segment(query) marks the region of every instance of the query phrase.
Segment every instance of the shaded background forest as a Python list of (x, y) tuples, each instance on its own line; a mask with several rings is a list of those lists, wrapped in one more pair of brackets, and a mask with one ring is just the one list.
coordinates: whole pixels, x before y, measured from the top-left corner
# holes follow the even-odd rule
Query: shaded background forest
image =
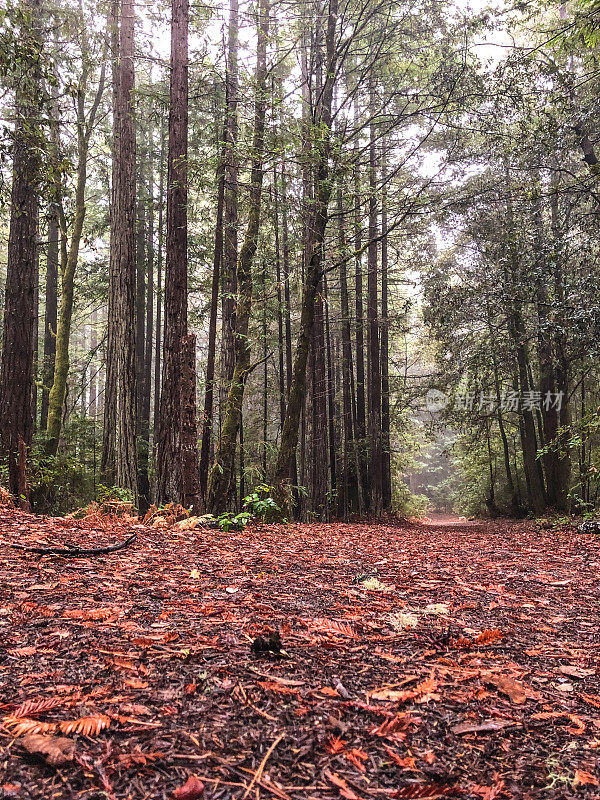
[[(36, 176), (26, 255), (34, 266), (33, 371), (28, 477), (34, 509), (60, 513), (104, 496), (132, 497), (140, 507), (188, 498), (176, 481), (172, 448), (156, 452), (177, 425), (168, 405), (172, 344), (189, 331), (196, 336), (177, 364), (195, 363), (200, 503), (210, 510), (237, 509), (252, 490), (287, 479), (297, 514), (311, 520), (387, 511), (420, 512), (427, 494), (437, 507), (472, 513), (594, 509), (598, 499), (598, 328), (599, 321), (598, 2), (519, 2), (470, 7), (462, 2), (365, 0), (190, 5), (189, 12), (189, 98), (174, 94), (172, 77), (188, 58), (174, 64), (169, 42), (183, 43), (184, 3), (172, 3), (180, 38), (170, 31), (171, 9), (162, 3), (30, 1), (1, 9), (0, 280), (6, 283), (15, 215), (15, 165), (22, 150)], [(7, 354), (5, 325), (0, 412), (4, 450), (12, 451), (9, 401), (15, 382)], [(187, 186), (187, 220), (168, 222), (167, 195)], [(187, 156), (176, 153), (173, 129), (187, 112)], [(134, 266), (132, 282), (118, 265), (125, 252)], [(173, 298), (187, 307), (188, 321), (173, 312)], [(175, 270), (184, 267), (187, 252), (187, 295)], [(307, 343), (305, 371), (295, 363)]]

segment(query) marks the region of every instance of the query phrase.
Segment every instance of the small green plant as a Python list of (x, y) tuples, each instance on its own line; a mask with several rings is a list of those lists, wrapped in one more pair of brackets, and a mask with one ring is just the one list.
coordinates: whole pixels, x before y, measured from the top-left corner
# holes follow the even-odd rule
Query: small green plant
[(264, 522), (285, 521), (281, 519), (281, 508), (272, 497), (273, 487), (263, 483), (255, 487), (253, 492), (243, 498), (242, 506), (245, 511), (251, 514), (251, 516)]
[(131, 492), (127, 489), (115, 486), (109, 487), (99, 483), (96, 490), (96, 501), (101, 504), (115, 501), (122, 502), (131, 502), (132, 500)]
[(224, 512), (216, 518), (220, 529), (226, 532), (232, 530), (243, 530), (244, 528), (252, 518), (252, 514), (244, 511), (234, 515), (229, 512)]

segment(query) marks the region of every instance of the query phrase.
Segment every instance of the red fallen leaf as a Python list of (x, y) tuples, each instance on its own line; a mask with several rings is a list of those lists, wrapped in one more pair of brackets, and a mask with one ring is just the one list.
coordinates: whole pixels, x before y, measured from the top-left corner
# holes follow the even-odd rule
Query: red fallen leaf
[(173, 796), (175, 800), (197, 800), (203, 796), (205, 785), (196, 776), (190, 775), (184, 785), (179, 787), (174, 791)]
[(585, 732), (585, 723), (577, 715), (566, 712), (538, 712), (540, 713), (533, 714), (531, 718), (533, 720), (545, 720), (561, 718), (567, 718), (576, 726), (573, 728), (568, 728), (569, 732), (578, 735), (580, 735)]
[(584, 693), (583, 692), (580, 696), (584, 701), (597, 708), (600, 708), (600, 697)]
[(332, 754), (337, 754), (344, 750), (347, 743), (347, 741), (340, 738), (332, 736), (328, 741), (325, 747), (326, 751)]
[(485, 678), (486, 682), (493, 684), (502, 693), (508, 696), (512, 702), (519, 705), (525, 703), (527, 699), (527, 695), (522, 684), (507, 676), (498, 676), (490, 675)]
[(414, 757), (410, 756), (403, 758), (396, 752), (384, 744), (384, 748), (396, 765), (409, 770), (416, 768), (416, 761)]
[(362, 798), (358, 795), (348, 786), (347, 782), (336, 773), (332, 773), (326, 770), (325, 769), (324, 774), (330, 782), (338, 788), (341, 796), (347, 800), (362, 800)]
[(498, 629), (492, 629), (490, 630), (485, 630), (476, 637), (474, 641), (475, 644), (488, 644), (504, 637), (504, 634)]
[(297, 691), (287, 686), (275, 681), (258, 681), (257, 684), (263, 688), (267, 690), (286, 695), (298, 695)]
[(345, 753), (344, 757), (349, 761), (356, 767), (359, 772), (364, 773), (366, 770), (364, 762), (368, 759), (368, 754), (354, 747), (349, 753)]
[(336, 689), (328, 686), (324, 686), (316, 690), (318, 692), (325, 695), (332, 697), (339, 697), (339, 694)]
[(574, 787), (579, 786), (591, 785), (596, 786), (600, 785), (597, 779), (591, 774), (582, 770), (576, 769), (573, 784)]
[(188, 695), (193, 695), (195, 692), (197, 688), (197, 684), (195, 682), (191, 682), (185, 686), (185, 694)]
[(380, 726), (372, 728), (369, 733), (379, 736), (384, 737), (397, 732), (405, 730), (417, 721), (413, 715), (403, 712), (390, 719), (385, 720)]

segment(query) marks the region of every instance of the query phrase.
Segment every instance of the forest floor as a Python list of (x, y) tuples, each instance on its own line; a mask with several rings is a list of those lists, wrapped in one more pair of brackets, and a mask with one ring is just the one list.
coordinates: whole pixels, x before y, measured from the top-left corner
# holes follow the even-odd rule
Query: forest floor
[[(139, 529), (138, 540), (126, 550), (102, 556), (71, 558), (35, 555), (1, 546), (0, 626), (0, 798), (154, 799), (277, 798), (281, 800), (458, 797), (486, 800), (501, 798), (600, 798), (600, 539), (567, 531), (539, 531), (533, 524), (502, 521), (469, 522), (441, 517), (426, 523), (263, 525), (236, 532)], [(0, 509), (0, 539), (11, 543), (70, 542), (89, 546), (119, 541), (129, 529), (45, 519)], [(249, 647), (257, 635), (267, 636), (278, 629), (283, 653), (253, 653)]]

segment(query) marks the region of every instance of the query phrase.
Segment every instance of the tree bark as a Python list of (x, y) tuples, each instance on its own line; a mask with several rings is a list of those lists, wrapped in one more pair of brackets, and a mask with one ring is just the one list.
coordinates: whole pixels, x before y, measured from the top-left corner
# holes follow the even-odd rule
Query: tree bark
[[(189, 410), (191, 401), (189, 397), (186, 402), (186, 417), (182, 417), (183, 386), (182, 379), (184, 338), (187, 334), (188, 275), (187, 228), (188, 178), (187, 174), (188, 136), (188, 39), (189, 9), (188, 0), (172, 0), (171, 65), (167, 199), (167, 224), (165, 278), (165, 312), (162, 383), (158, 446), (157, 485), (158, 502), (162, 504), (170, 501), (184, 504), (199, 493), (197, 434), (191, 435), (192, 416)], [(197, 465), (191, 475), (185, 471), (192, 469), (192, 464)], [(189, 389), (189, 375), (186, 385)], [(199, 505), (195, 499), (193, 505)]]
[(15, 496), (20, 507), (29, 509), (23, 462), (26, 447), (31, 443), (33, 425), (32, 406), (34, 301), (37, 235), (38, 227), (38, 185), (40, 166), (40, 132), (35, 120), (39, 119), (40, 97), (39, 62), (42, 46), (36, 26), (40, 10), (39, 0), (30, 0), (26, 5), (33, 23), (22, 31), (37, 52), (37, 58), (31, 66), (30, 88), (23, 88), (21, 80), (17, 88), (8, 250), (4, 315), (3, 344), (0, 371), (0, 441), (8, 462), (9, 491)]
[(292, 459), (297, 447), (299, 426), (306, 389), (306, 369), (310, 344), (312, 336), (317, 288), (322, 276), (323, 250), (328, 219), (328, 209), (332, 191), (330, 176), (331, 135), (333, 88), (337, 70), (336, 38), (337, 0), (331, 0), (327, 22), (325, 80), (320, 95), (316, 118), (320, 124), (319, 137), (314, 145), (316, 153), (313, 240), (312, 249), (305, 273), (301, 307), (301, 316), (288, 402), (278, 455), (273, 474), (273, 479), (280, 502), (286, 507), (289, 503), (289, 476)]
[(267, 70), (266, 53), (269, 24), (269, 9), (268, 0), (261, 0), (258, 15), (257, 59), (255, 83), (254, 126), (250, 183), (250, 199), (247, 228), (237, 264), (237, 284), (238, 294), (235, 339), (235, 362), (233, 376), (229, 386), (218, 450), (209, 477), (207, 491), (207, 507), (213, 511), (223, 510), (226, 506), (235, 466), (236, 442), (240, 424), (245, 385), (250, 369), (251, 346), (248, 335), (253, 295), (252, 265), (258, 244), (258, 237), (260, 228), (262, 189), (264, 171), (263, 162), (266, 107), (266, 90)]
[(227, 388), (232, 380), (235, 362), (235, 342), (236, 312), (235, 301), (237, 289), (238, 229), (238, 157), (237, 153), (238, 135), (238, 31), (239, 27), (238, 0), (230, 0), (228, 35), (226, 83), (226, 107), (224, 149), (224, 211), (223, 256), (221, 273), (222, 289), (221, 397), (222, 411), (225, 404), (227, 393)]
[(203, 504), (205, 501), (209, 467), (210, 463), (210, 452), (212, 436), (214, 399), (216, 345), (218, 304), (221, 266), (223, 257), (223, 227), (225, 172), (225, 151), (224, 149), (217, 170), (217, 208), (214, 239), (213, 267), (208, 342), (208, 348), (205, 383), (204, 409), (202, 419), (202, 434), (200, 458), (200, 488)]
[(118, 62), (116, 66), (116, 102), (113, 123), (116, 129), (113, 146), (113, 157), (116, 162), (113, 174), (113, 202), (111, 224), (111, 257), (109, 283), (109, 332), (104, 425), (114, 425), (114, 437), (105, 434), (105, 446), (103, 450), (103, 469), (107, 470), (108, 479), (113, 477), (117, 485), (128, 490), (137, 505), (136, 424), (136, 369), (135, 353), (136, 309), (136, 262), (135, 251), (136, 187), (135, 174), (136, 148), (134, 105), (134, 6), (132, 0), (121, 0), (120, 13)]
[(43, 366), (42, 379), (43, 383), (41, 409), (40, 426), (42, 430), (46, 430), (47, 424), (49, 392), (54, 379), (54, 373), (58, 308), (58, 262), (59, 254), (58, 250), (59, 234), (57, 214), (55, 207), (51, 205), (48, 216), (48, 239), (46, 261), (45, 292), (45, 309), (43, 347)]
[[(368, 363), (369, 372), (368, 379), (368, 416), (369, 464), (370, 512), (376, 516), (381, 514), (383, 502), (382, 493), (382, 452), (381, 429), (381, 367), (379, 341), (378, 288), (378, 214), (376, 188), (377, 167), (376, 144), (377, 133), (375, 125), (371, 122), (370, 129), (369, 160), (369, 222), (367, 320), (369, 358)], [(371, 82), (370, 91), (370, 101), (371, 115), (374, 115), (374, 86)]]

